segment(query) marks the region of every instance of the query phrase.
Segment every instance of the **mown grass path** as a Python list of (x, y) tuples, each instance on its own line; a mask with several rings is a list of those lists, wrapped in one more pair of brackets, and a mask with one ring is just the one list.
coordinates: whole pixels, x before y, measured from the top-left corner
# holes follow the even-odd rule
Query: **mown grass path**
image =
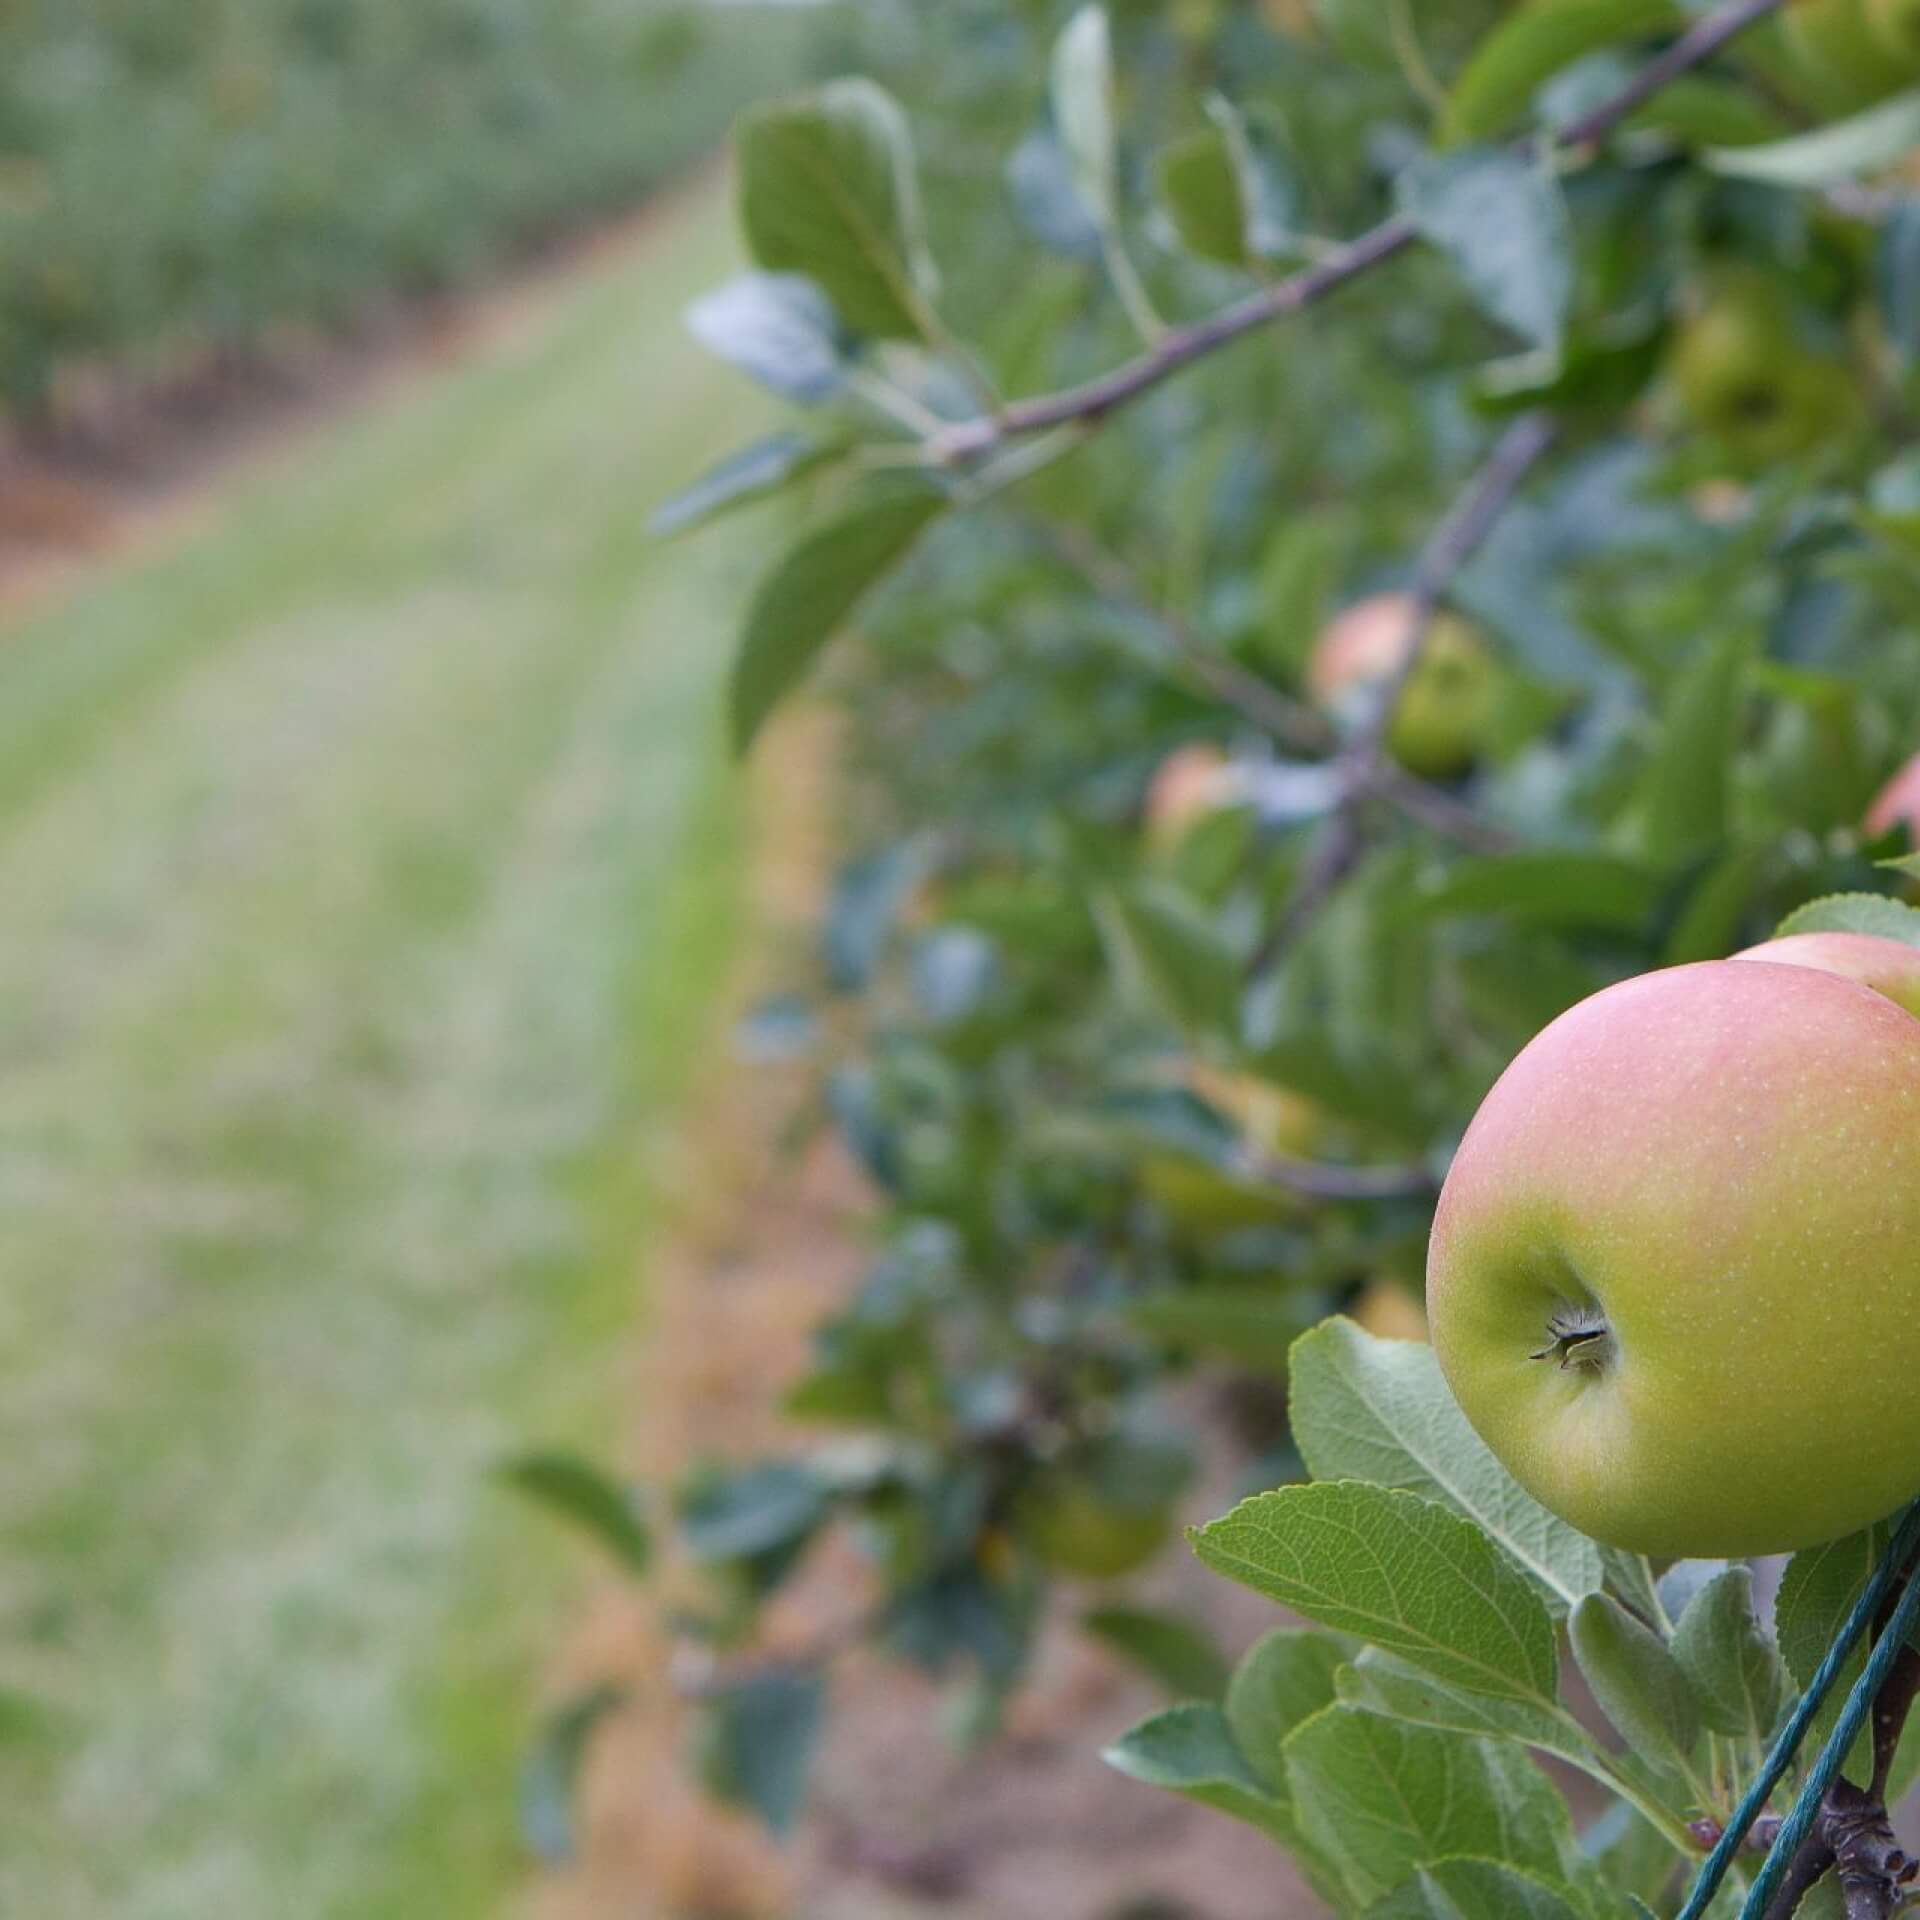
[(682, 340), (680, 306), (730, 268), (724, 209), (712, 189), (680, 197), (642, 238), (527, 301), (493, 342), (228, 479), (193, 537), (109, 571), (0, 639), (0, 1684), (43, 1705), (0, 1717), (0, 1912), (49, 1920), (416, 1920), (497, 1913), (519, 1870), (509, 1796), (542, 1634), (569, 1564), (556, 1538), (486, 1483), (488, 1463), (518, 1443), (611, 1433), (651, 1150), (736, 928), (740, 825), (717, 742), (726, 612), (757, 557), (751, 526), (662, 550), (643, 531), (647, 506), (758, 418), (754, 399)]

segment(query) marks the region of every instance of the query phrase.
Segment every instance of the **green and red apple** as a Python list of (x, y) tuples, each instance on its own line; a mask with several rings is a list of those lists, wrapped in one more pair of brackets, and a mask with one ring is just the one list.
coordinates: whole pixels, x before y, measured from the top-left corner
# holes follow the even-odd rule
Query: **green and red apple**
[(1428, 1255), (1428, 1312), (1445, 1378), (1473, 1426), (1526, 1489), (1585, 1534), (1620, 1547), (1659, 1555), (1728, 1556), (1793, 1550), (1859, 1529), (1920, 1491), (1920, 1043), (1920, 1021), (1888, 997), (1834, 971), (1740, 959), (1683, 966), (1619, 983), (1578, 1004), (1531, 1041), (1489, 1093), (1462, 1141), (1439, 1202)]
[(1747, 950), (1734, 958), (1743, 962), (1761, 962), (1811, 968), (1850, 978), (1888, 998), (1915, 1016), (1920, 1016), (1920, 949), (1883, 936), (1836, 931), (1786, 935)]
[[(1499, 691), (1499, 668), (1484, 639), (1470, 623), (1445, 611), (1432, 621), (1418, 666), (1400, 696), (1387, 736), (1387, 748), (1407, 771), (1432, 780), (1465, 774), (1490, 743)], [(1398, 670), (1410, 638), (1417, 609), (1410, 594), (1382, 592), (1346, 607), (1321, 633), (1308, 666), (1308, 686), (1318, 703), (1336, 712), (1356, 704)]]

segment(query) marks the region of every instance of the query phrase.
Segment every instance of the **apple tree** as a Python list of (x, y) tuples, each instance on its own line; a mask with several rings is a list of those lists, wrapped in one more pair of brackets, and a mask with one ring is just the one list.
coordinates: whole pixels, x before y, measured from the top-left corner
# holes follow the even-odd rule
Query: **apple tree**
[[(1109, 1755), (1116, 1767), (1267, 1831), (1341, 1914), (1596, 1919), (1680, 1910), (1724, 1913), (1772, 1846), (1753, 1912), (1890, 1912), (1909, 1871), (1885, 1812), (1916, 1770), (1902, 1500), (1920, 1487), (1897, 1378), (1912, 1342), (1916, 910), (1905, 904), (1920, 735), (1920, 457), (1911, 444), (1920, 333), (1920, 66), (1908, 8), (1865, 0), (1283, 0), (1092, 6), (962, 0), (843, 20), (844, 78), (745, 115), (733, 154), (747, 269), (689, 312), (697, 337), (795, 409), (778, 431), (724, 456), (661, 513), (670, 532), (779, 494), (800, 507), (744, 609), (728, 711), (741, 750), (801, 687), (825, 688), (848, 712), (850, 837), (807, 993), (761, 1010), (755, 1043), (819, 1051), (818, 1100), (876, 1194), (875, 1257), (785, 1403), (821, 1440), (793, 1457), (713, 1464), (663, 1494), (542, 1456), (513, 1472), (642, 1567), (664, 1557), (689, 1581), (710, 1783), (781, 1825), (796, 1817), (838, 1650), (861, 1639), (952, 1679), (957, 1726), (988, 1736), (1056, 1596), (1176, 1699)], [(1200, 1559), (1294, 1615), (1233, 1665), (1199, 1625), (1119, 1586), (1166, 1551), (1197, 1475), (1249, 1497), (1192, 1537)], [(867, 1586), (815, 1654), (756, 1650), (764, 1611), (830, 1530), (863, 1552)], [(1698, 982), (1703, 1012), (1610, 1021), (1568, 1067), (1563, 1017), (1645, 975)], [(1699, 1274), (1701, 1299), (1660, 1308), (1674, 1358), (1654, 1449), (1639, 1447), (1640, 1305)], [(1517, 1057), (1559, 1101), (1551, 1140), (1480, 1153)], [(1450, 1305), (1499, 1288), (1524, 1296), (1494, 1383)], [(1724, 959), (1776, 933), (1821, 944), (1786, 969)], [(1420, 1340), (1429, 1243), (1462, 1253)], [(1793, 1548), (1773, 1603), (1757, 1604), (1752, 1553)], [(1608, 1811), (1576, 1825), (1565, 1769), (1603, 1788)]]

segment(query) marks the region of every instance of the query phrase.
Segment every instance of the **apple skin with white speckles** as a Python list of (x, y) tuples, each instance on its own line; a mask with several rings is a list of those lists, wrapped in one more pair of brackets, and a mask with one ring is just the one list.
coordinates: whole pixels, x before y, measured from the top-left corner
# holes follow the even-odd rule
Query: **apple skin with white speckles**
[(1920, 1016), (1920, 950), (1895, 939), (1874, 935), (1834, 931), (1787, 935), (1734, 955), (1735, 961), (1786, 964), (1839, 974), (1881, 993), (1916, 1016)]
[(1890, 1512), (1920, 1489), (1920, 1019), (1848, 977), (1798, 966), (1719, 960), (1644, 975), (1601, 991), (1560, 1017), (1525, 1047), (1483, 1102), (1456, 1155), (1438, 1205), (1426, 1272), (1433, 1343), (1447, 1381), (1472, 1425), (1525, 1488), (1561, 1517), (1599, 1541), (1660, 1556), (1731, 1556), (1787, 1551), (1842, 1536)]

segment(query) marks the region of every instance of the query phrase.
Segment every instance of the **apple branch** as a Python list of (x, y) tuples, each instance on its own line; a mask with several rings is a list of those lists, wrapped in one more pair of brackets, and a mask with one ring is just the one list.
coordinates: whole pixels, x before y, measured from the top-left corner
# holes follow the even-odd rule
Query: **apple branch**
[[(1305, 309), (1414, 244), (1419, 232), (1411, 220), (1398, 213), (1334, 249), (1302, 271), (1190, 325), (1166, 330), (1140, 356), (1079, 386), (1009, 404), (996, 413), (956, 422), (927, 439), (928, 456), (946, 465), (965, 465), (1008, 439), (1076, 422), (1096, 423), (1180, 371), (1246, 335)], [(1543, 144), (1546, 153), (1584, 156), (1650, 99), (1778, 8), (1784, 0), (1732, 0), (1696, 22), (1614, 94)]]

